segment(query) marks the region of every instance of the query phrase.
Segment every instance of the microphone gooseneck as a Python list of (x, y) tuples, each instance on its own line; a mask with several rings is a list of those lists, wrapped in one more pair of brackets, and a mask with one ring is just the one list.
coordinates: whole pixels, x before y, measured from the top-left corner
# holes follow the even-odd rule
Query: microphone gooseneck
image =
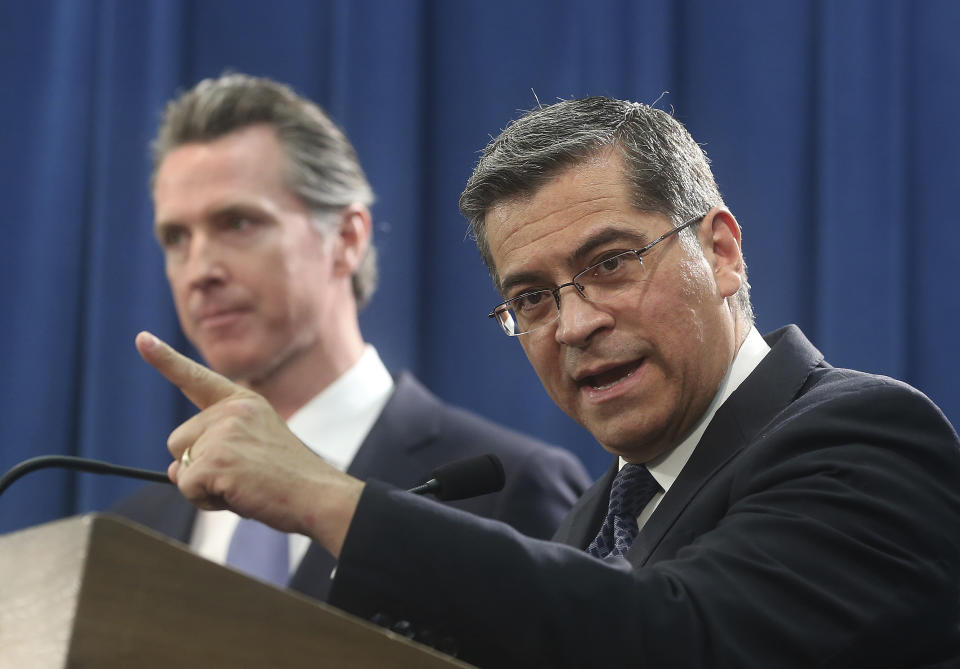
[(5, 473), (0, 479), (0, 495), (14, 482), (23, 476), (35, 470), (46, 468), (61, 468), (92, 473), (117, 475), (145, 480), (172, 484), (165, 472), (160, 472), (119, 465), (91, 459), (73, 456), (54, 455), (36, 457), (20, 462)]
[[(431, 472), (429, 480), (407, 491), (416, 494), (432, 494), (442, 501), (454, 501), (500, 491), (505, 483), (504, 468), (499, 458), (491, 453), (455, 461), (442, 465)], [(143, 480), (172, 484), (166, 473), (115, 464), (81, 457), (60, 455), (46, 455), (28, 459), (17, 464), (0, 477), (0, 495), (16, 481), (28, 473), (45, 468), (58, 468), (100, 474), (116, 475)]]

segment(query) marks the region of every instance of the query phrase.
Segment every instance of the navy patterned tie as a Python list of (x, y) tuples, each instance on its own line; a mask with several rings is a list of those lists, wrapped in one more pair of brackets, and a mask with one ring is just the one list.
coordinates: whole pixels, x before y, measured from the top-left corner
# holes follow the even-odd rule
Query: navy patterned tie
[(620, 469), (613, 482), (610, 494), (608, 513), (598, 534), (585, 551), (589, 554), (603, 559), (624, 556), (639, 533), (637, 518), (656, 493), (663, 490), (644, 465), (627, 463)]
[(240, 518), (231, 540), (228, 551), (227, 564), (265, 581), (281, 587), (286, 587), (289, 579), (289, 536), (252, 519)]

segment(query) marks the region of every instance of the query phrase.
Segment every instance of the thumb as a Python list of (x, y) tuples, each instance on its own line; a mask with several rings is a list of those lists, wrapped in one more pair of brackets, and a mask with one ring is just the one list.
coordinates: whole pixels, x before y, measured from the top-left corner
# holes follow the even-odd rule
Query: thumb
[(242, 390), (242, 388), (221, 375), (183, 355), (149, 332), (143, 331), (137, 335), (135, 342), (137, 349), (142, 357), (168, 380), (180, 389), (190, 401), (202, 410)]

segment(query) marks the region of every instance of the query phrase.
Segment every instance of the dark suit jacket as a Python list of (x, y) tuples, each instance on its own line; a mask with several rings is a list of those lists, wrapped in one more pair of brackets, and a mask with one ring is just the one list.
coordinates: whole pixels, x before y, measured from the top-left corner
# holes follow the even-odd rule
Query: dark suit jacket
[[(614, 469), (586, 493), (557, 533), (562, 544), (527, 539), (496, 523), (467, 517), (375, 483), (365, 489), (342, 553), (330, 602), (358, 615), (409, 621), (415, 630), (455, 640), (464, 660), (488, 667), (887, 667), (956, 666), (960, 660), (960, 443), (942, 413), (920, 392), (892, 379), (831, 368), (795, 326), (768, 336), (773, 350), (716, 413), (695, 451), (625, 558), (606, 563), (582, 553), (603, 519)], [(414, 529), (419, 528), (421, 540), (393, 551)]]
[[(348, 471), (351, 475), (364, 480), (373, 477), (404, 489), (418, 485), (436, 467), (459, 458), (493, 452), (502, 460), (506, 475), (505, 488), (500, 492), (450, 504), (466, 511), (502, 521), (533, 537), (549, 538), (575, 501), (591, 482), (579, 461), (566, 450), (550, 446), (492, 423), (466, 411), (444, 404), (410, 375), (403, 372), (397, 379), (394, 392), (358, 451)], [(172, 485), (155, 484), (143, 488), (119, 503), (113, 511), (180, 541), (189, 542), (196, 511)], [(291, 588), (321, 600), (326, 598), (335, 561), (321, 546), (312, 543), (290, 583)], [(404, 542), (418, 540), (420, 530), (415, 530)]]

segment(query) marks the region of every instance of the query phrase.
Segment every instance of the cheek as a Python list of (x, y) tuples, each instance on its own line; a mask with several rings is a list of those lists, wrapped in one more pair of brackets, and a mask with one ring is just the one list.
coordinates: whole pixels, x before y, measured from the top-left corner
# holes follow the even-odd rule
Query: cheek
[(701, 301), (708, 295), (716, 292), (716, 283), (710, 266), (705, 257), (699, 253), (687, 255), (678, 263), (678, 274), (676, 282), (684, 296), (691, 301)]
[(304, 287), (289, 280), (283, 276), (275, 275), (262, 277), (263, 281), (251, 287), (251, 291), (257, 296), (258, 310), (273, 328), (285, 328), (294, 326), (302, 319), (300, 315), (306, 310), (304, 305), (306, 298)]
[[(282, 249), (270, 247), (260, 249), (258, 253), (234, 258), (230, 264), (232, 277), (236, 281), (243, 284), (247, 290), (264, 295), (271, 295), (274, 299), (282, 298), (283, 294), (289, 291), (289, 286), (294, 285), (293, 279), (298, 276), (298, 268), (294, 258), (288, 253), (284, 253)], [(301, 281), (308, 282), (305, 276)]]
[(189, 292), (186, 288), (186, 283), (180, 277), (180, 273), (172, 269), (168, 266), (166, 270), (166, 276), (176, 309), (181, 312), (186, 306), (186, 303)]
[(705, 319), (707, 311), (712, 308), (719, 298), (716, 295), (716, 286), (709, 268), (702, 257), (697, 259), (686, 260), (680, 263), (678, 276), (675, 282), (676, 292), (673, 299), (675, 306), (673, 320), (677, 329), (688, 342), (704, 343), (708, 335)]
[(529, 362), (545, 388), (550, 392), (558, 373), (558, 363), (555, 354), (547, 342), (529, 338), (539, 336), (534, 334), (520, 337), (521, 343)]

